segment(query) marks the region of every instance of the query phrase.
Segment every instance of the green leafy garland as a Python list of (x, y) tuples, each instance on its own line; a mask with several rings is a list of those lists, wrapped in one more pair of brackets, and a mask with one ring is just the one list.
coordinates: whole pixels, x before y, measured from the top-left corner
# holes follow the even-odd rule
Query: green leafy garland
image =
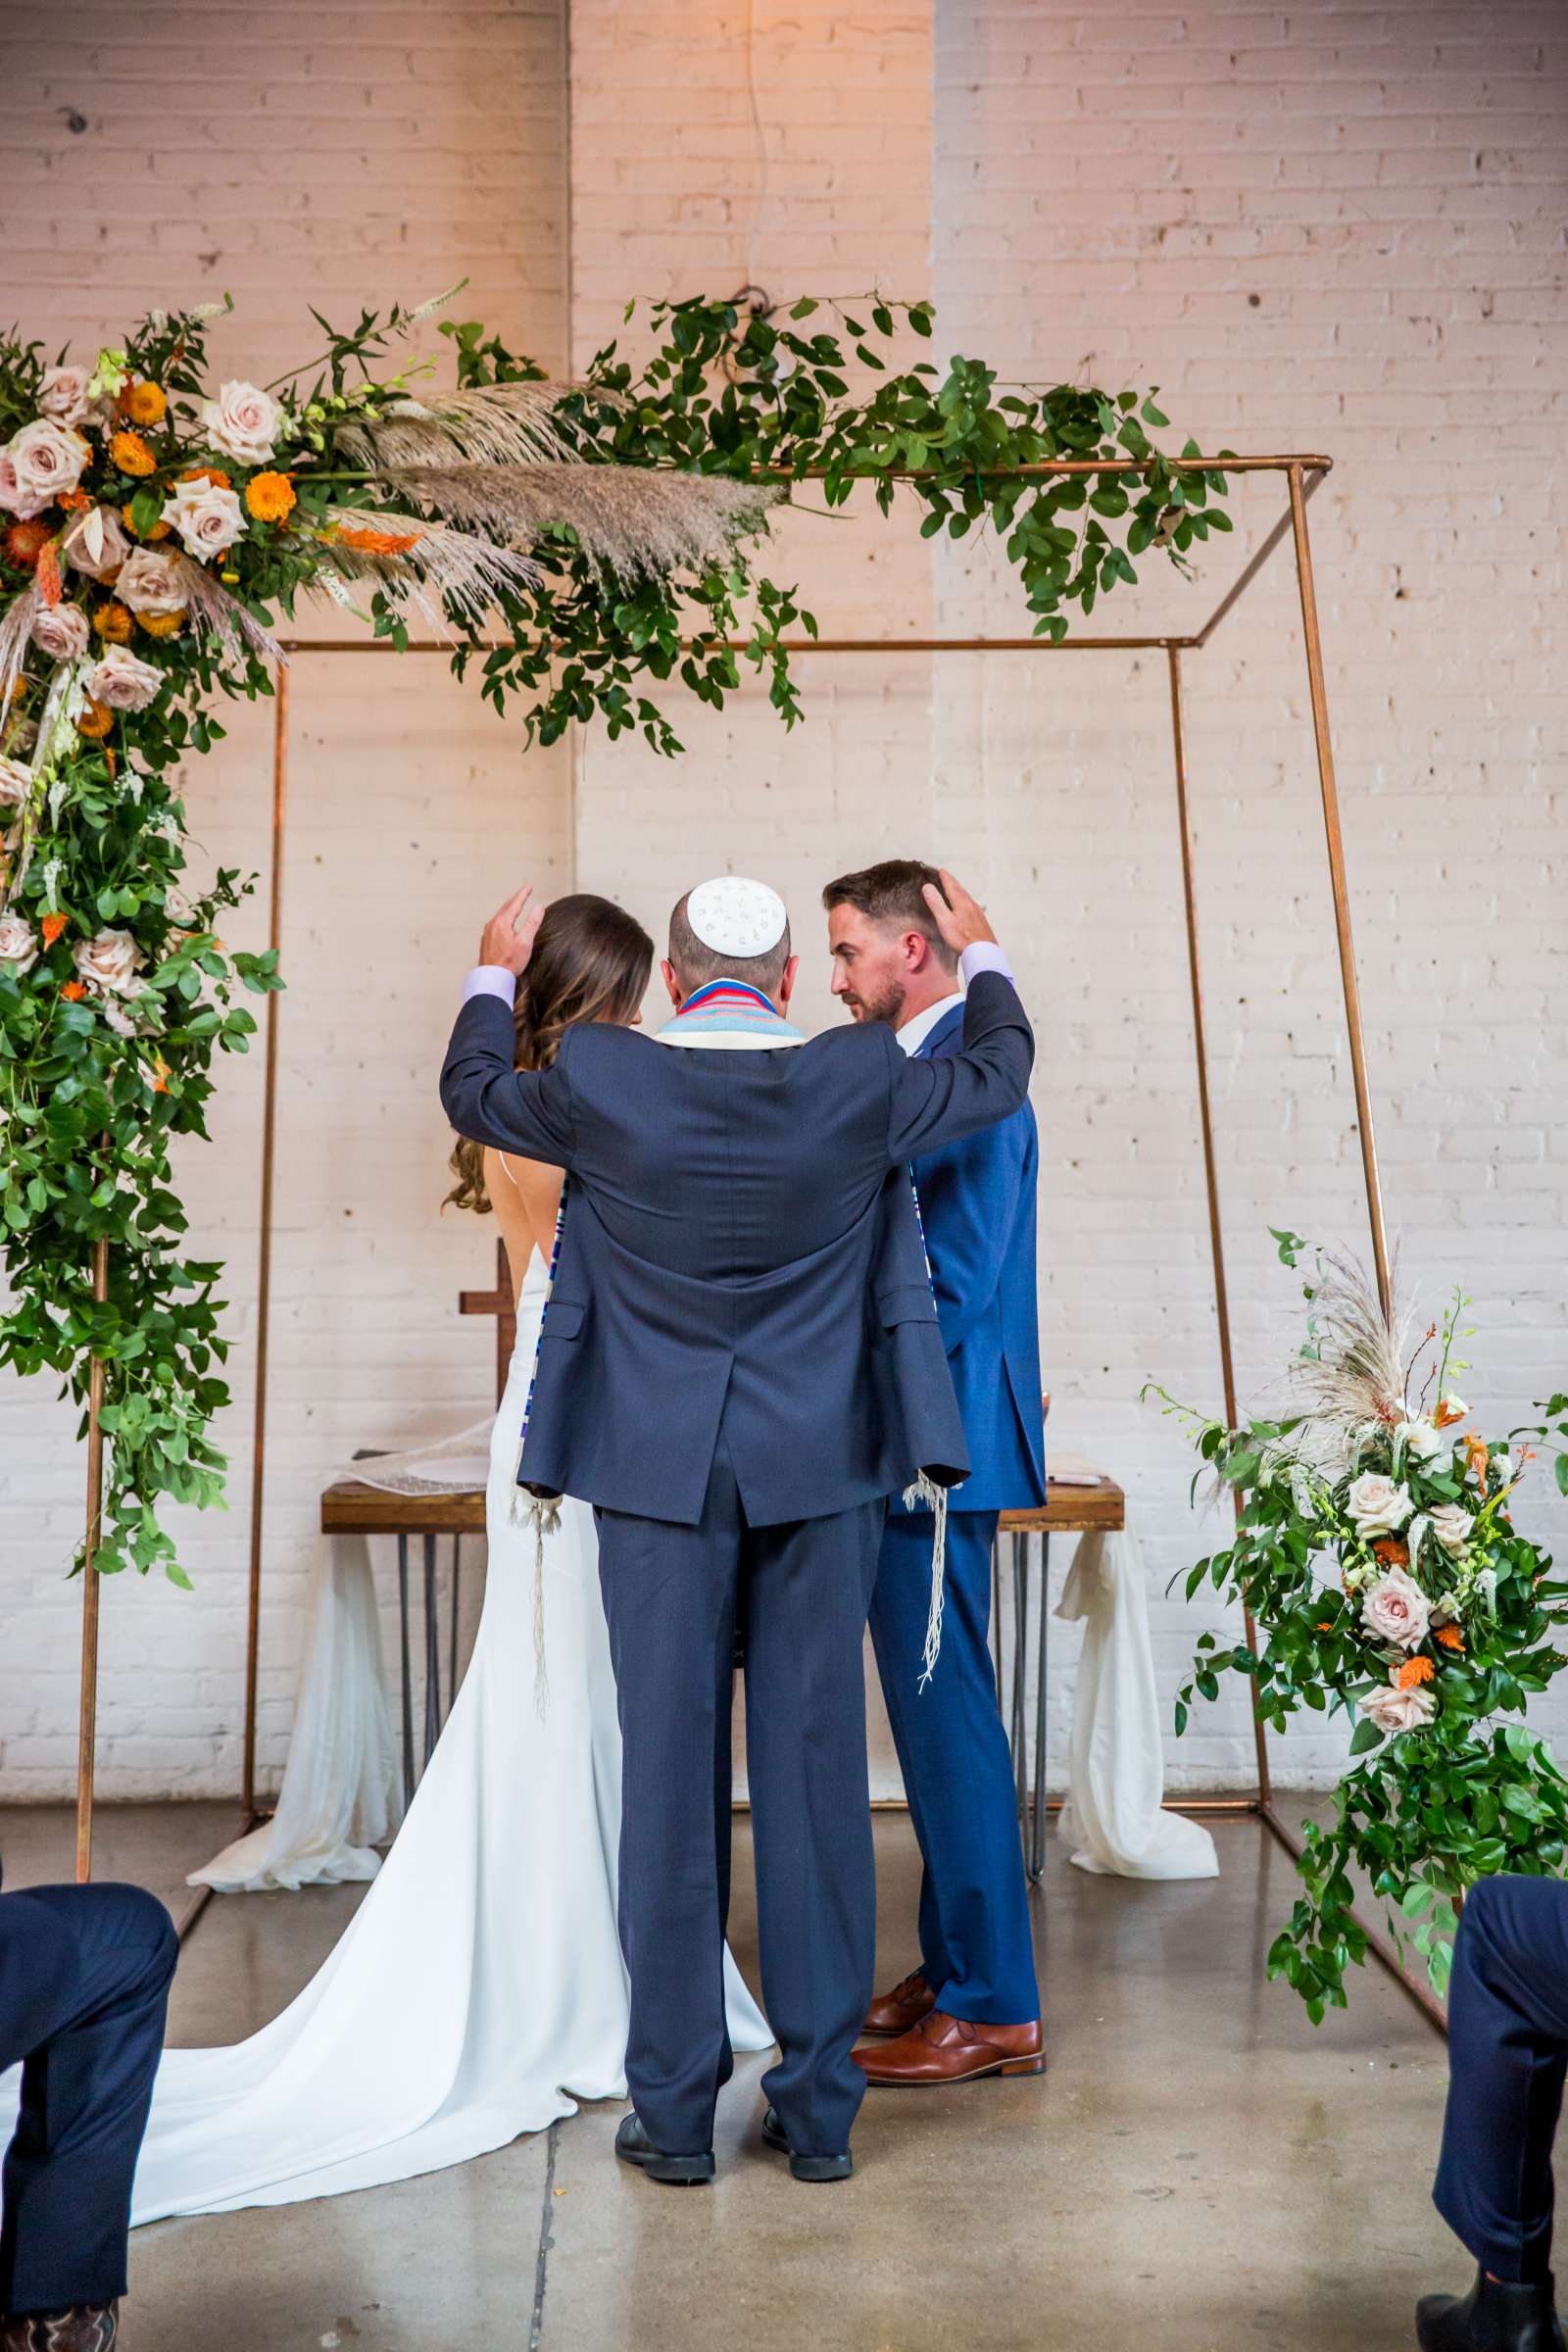
[[(1464, 1425), (1471, 1409), (1447, 1388), (1467, 1298), (1460, 1293), (1408, 1357), (1401, 1327), (1384, 1314), (1357, 1267), (1320, 1253), (1305, 1294), (1311, 1313), (1296, 1376), (1305, 1409), (1287, 1419), (1250, 1418), (1234, 1430), (1164, 1399), (1189, 1424), (1200, 1460), (1238, 1502), (1235, 1541), (1186, 1573), (1189, 1600), (1205, 1585), (1249, 1609), (1264, 1639), (1259, 1654), (1205, 1633), (1174, 1712), (1180, 1735), (1196, 1698), (1216, 1701), (1224, 1672), (1250, 1681), (1261, 1722), (1280, 1733), (1300, 1709), (1355, 1721), (1330, 1828), (1307, 1822), (1298, 1869), (1305, 1890), (1270, 1950), (1267, 1969), (1297, 1989), (1314, 2023), (1346, 2000), (1345, 1968), (1364, 1961), (1368, 1939), (1352, 1914), (1354, 1868), (1385, 1906), (1396, 1948), (1413, 1945), (1440, 1994), (1446, 1986), (1458, 1905), (1470, 1885), (1496, 1872), (1559, 1875), (1568, 1849), (1568, 1783), (1545, 1742), (1518, 1719), (1568, 1663), (1554, 1640), (1568, 1620), (1568, 1584), (1551, 1578), (1551, 1557), (1514, 1528), (1509, 1506), (1535, 1455), (1525, 1439), (1568, 1441), (1568, 1394), (1544, 1404), (1544, 1419), (1493, 1441)], [(1279, 1232), (1281, 1258), (1294, 1267), (1304, 1243)], [(1568, 1448), (1555, 1453), (1556, 1487), (1568, 1494)]]
[[(929, 340), (932, 310), (872, 297), (829, 330), (805, 325), (824, 306), (802, 300), (782, 324), (701, 300), (653, 307), (654, 354), (638, 368), (606, 347), (579, 385), (558, 388), (475, 322), (447, 325), (459, 380), (444, 412), (455, 436), (469, 428), (476, 404), (525, 447), (531, 432), (584, 464), (711, 477), (723, 558), (619, 567), (570, 521), (545, 522), (515, 554), (505, 533), (456, 529), (439, 481), (397, 495), (375, 439), (416, 409), (426, 366), (389, 367), (389, 353), (425, 313), (366, 314), (350, 333), (326, 324), (321, 359), (264, 391), (249, 386), (227, 422), (205, 378), (204, 314), (154, 314), (90, 370), (0, 337), (0, 678), (16, 677), (10, 701), (0, 690), (0, 1253), (10, 1297), (0, 1319), (0, 1362), (26, 1376), (52, 1371), (80, 1405), (101, 1363), (108, 1468), (96, 1569), (156, 1568), (188, 1585), (159, 1505), (220, 1502), (225, 1464), (210, 1426), (227, 1400), (218, 1264), (184, 1255), (187, 1219), (170, 1169), (172, 1138), (203, 1133), (216, 1054), (245, 1051), (256, 1022), (236, 997), (280, 987), (273, 956), (231, 953), (217, 929), (254, 881), (229, 868), (187, 896), (181, 763), (223, 740), (214, 705), (271, 693), (270, 631), (303, 590), (365, 591), (374, 634), (406, 644), (415, 576), (453, 637), (456, 672), (479, 664), (481, 691), (499, 711), (520, 697), (526, 740), (549, 743), (598, 716), (612, 738), (635, 727), (663, 755), (681, 749), (659, 690), (719, 708), (749, 662), (788, 727), (802, 716), (783, 636), (817, 626), (796, 595), (757, 567), (761, 503), (739, 485), (805, 480), (835, 509), (866, 484), (885, 514), (906, 476), (926, 536), (991, 524), (1003, 535), (1038, 632), (1056, 640), (1151, 550), (1175, 564), (1227, 518), (1222, 470), (1179, 470), (1148, 438), (1167, 423), (1151, 397), (1061, 386), (999, 391), (994, 370), (967, 359), (893, 372), (886, 353), (900, 322)], [(1010, 468), (1091, 457), (1135, 460), (1135, 473), (1018, 481)], [(206, 546), (180, 502), (230, 519)], [(864, 401), (849, 396), (851, 364), (881, 379)], [(96, 1245), (108, 1244), (108, 1297), (93, 1297)]]

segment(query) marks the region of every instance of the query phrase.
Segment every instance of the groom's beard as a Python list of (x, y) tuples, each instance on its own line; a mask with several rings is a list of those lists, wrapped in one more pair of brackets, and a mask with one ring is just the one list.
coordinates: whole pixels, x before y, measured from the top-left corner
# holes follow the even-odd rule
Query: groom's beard
[(893, 981), (877, 993), (860, 994), (845, 990), (842, 1001), (857, 1023), (881, 1022), (896, 1029), (903, 1020), (907, 993), (901, 983)]

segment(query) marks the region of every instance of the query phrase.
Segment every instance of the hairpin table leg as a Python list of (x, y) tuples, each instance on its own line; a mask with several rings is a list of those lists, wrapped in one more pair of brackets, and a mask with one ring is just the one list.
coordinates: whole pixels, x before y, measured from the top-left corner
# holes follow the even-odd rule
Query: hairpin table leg
[(459, 1630), (461, 1590), (461, 1534), (455, 1534), (454, 1538), (448, 1683), (448, 1712), (455, 1701), (458, 1684)]
[(1010, 1742), (1012, 1746), (1017, 1809), (1021, 1821), (1024, 1817), (1027, 1788), (1026, 1720), (1026, 1665), (1028, 1646), (1028, 1568), (1026, 1536), (1015, 1532), (1011, 1538), (1014, 1601), (1014, 1632)]
[(1001, 1536), (994, 1536), (991, 1559), (991, 1628), (998, 1706), (1000, 1713), (1004, 1698), (1003, 1635), (1001, 1609)]
[(427, 1766), (440, 1733), (441, 1719), (440, 1648), (437, 1610), (437, 1548), (435, 1535), (426, 1534), (423, 1545), (423, 1579), (425, 1666), (423, 1763)]
[(401, 1693), (404, 1806), (411, 1803), (414, 1790), (414, 1751), (410, 1650), (408, 1536), (401, 1533), (397, 1537), (400, 1615)]
[(1034, 1763), (1032, 1810), (1029, 1838), (1029, 1879), (1037, 1885), (1045, 1874), (1047, 1846), (1046, 1780), (1047, 1750), (1047, 1711), (1050, 1605), (1050, 1534), (1042, 1529), (1040, 1539), (1041, 1567)]

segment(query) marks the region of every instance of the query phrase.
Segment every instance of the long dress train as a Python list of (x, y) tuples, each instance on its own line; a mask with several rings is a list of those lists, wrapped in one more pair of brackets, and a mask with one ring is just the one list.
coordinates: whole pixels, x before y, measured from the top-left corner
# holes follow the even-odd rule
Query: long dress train
[[(629, 1991), (614, 1921), (620, 1803), (620, 1743), (591, 1509), (568, 1499), (544, 1546), (544, 1601), (549, 1692), (543, 1718), (534, 1702), (534, 1533), (511, 1520), (516, 1446), (548, 1281), (536, 1251), (523, 1282), (510, 1378), (492, 1437), (487, 1501), (489, 1559), (483, 1613), (469, 1668), (400, 1834), (354, 1920), (314, 1980), (270, 2025), (236, 2046), (165, 2053), (135, 2184), (132, 2221), (312, 2198), (387, 2182), (470, 2158), (575, 2111), (574, 2100), (623, 2096)], [(737, 2050), (771, 2047), (771, 2034), (725, 1951), (729, 2027)]]

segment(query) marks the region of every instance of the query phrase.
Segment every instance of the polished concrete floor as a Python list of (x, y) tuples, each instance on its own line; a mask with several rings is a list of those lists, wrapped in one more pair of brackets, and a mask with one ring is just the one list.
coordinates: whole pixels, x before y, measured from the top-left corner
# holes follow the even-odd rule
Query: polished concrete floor
[[(1380, 1971), (1357, 1978), (1349, 2011), (1314, 2033), (1291, 1994), (1262, 1981), (1262, 1956), (1294, 1894), (1290, 1862), (1253, 1820), (1216, 1822), (1223, 1876), (1216, 1881), (1150, 1886), (1085, 1877), (1054, 1847), (1036, 1914), (1052, 2059), (1049, 2076), (930, 2093), (871, 2093), (857, 2130), (855, 2180), (837, 2187), (799, 2186), (758, 2141), (760, 2059), (742, 2062), (720, 2104), (717, 2185), (675, 2192), (617, 2167), (610, 2152), (620, 2106), (599, 2107), (479, 2162), (381, 2190), (302, 2206), (162, 2224), (135, 2236), (124, 2352), (1011, 2352), (1037, 2346), (1095, 2352), (1374, 2352), (1410, 2345), (1416, 2294), (1464, 2281), (1466, 2263), (1427, 2201), (1446, 2077), (1442, 2042)], [(191, 1933), (176, 1982), (170, 2037), (182, 2043), (231, 2039), (267, 2020), (330, 1948), (360, 1889), (214, 1900)], [(166, 1886), (229, 1834), (227, 1818), (172, 1807), (111, 1815), (104, 1864)], [(917, 1866), (906, 1821), (878, 1817), (881, 1979), (907, 1968)], [(53, 1843), (44, 1815), (0, 1814), (0, 1843), (17, 1882)], [(734, 1941), (755, 1982), (755, 1916), (741, 1884)]]

